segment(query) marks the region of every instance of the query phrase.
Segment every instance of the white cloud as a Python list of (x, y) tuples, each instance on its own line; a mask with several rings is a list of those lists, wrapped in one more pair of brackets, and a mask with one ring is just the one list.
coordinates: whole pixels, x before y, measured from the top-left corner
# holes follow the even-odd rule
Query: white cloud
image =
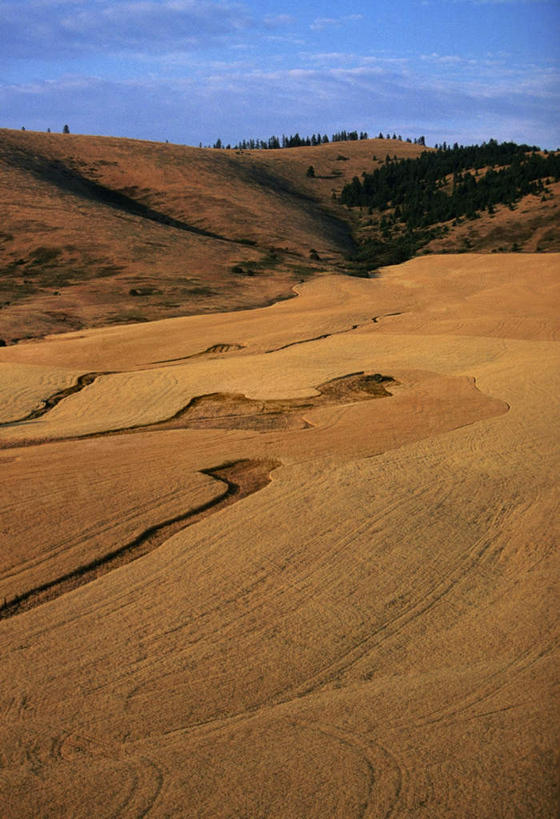
[(276, 14), (274, 15), (266, 15), (264, 19), (264, 25), (268, 28), (275, 28), (287, 26), (294, 22), (294, 18), (292, 15), (284, 14)]
[[(346, 50), (341, 37), (338, 51), (310, 52), (310, 36), (294, 50), (293, 20), (285, 14), (255, 18), (244, 3), (233, 0), (95, 0), (35, 0), (26, 4), (26, 15), (22, 15), (20, 3), (0, 1), (0, 23), (7, 31), (3, 58), (16, 56), (50, 59), (52, 82), (0, 84), (1, 125), (56, 130), (66, 121), (74, 131), (209, 143), (219, 136), (227, 142), (251, 136), (267, 137), (272, 133), (332, 132), (342, 128), (401, 133), (405, 136), (433, 135), (433, 141), (453, 141), (452, 134), (461, 134), (461, 142), (484, 138), (512, 138), (553, 147), (560, 141), (559, 73), (552, 65), (515, 63), (508, 54), (489, 54), (481, 60), (467, 54), (432, 51), (419, 55), (373, 51), (362, 55), (351, 50), (358, 47), (353, 37)], [(60, 56), (91, 55), (90, 74), (99, 52), (117, 55), (112, 65), (134, 65), (136, 80), (57, 76)], [(360, 14), (317, 18), (313, 24), (317, 31), (351, 24)], [(291, 48), (273, 48), (268, 42), (280, 43), (289, 38)], [(219, 44), (224, 50), (204, 51)], [(476, 2), (480, 0), (447, 0), (451, 2)]]
[(421, 61), (405, 65), (365, 56), (346, 63), (336, 57), (331, 65), (319, 64), (270, 70), (244, 63), (215, 62), (210, 66), (200, 60), (189, 77), (163, 80), (158, 78), (121, 82), (69, 75), (52, 82), (0, 85), (0, 107), (3, 112), (3, 126), (58, 130), (67, 121), (73, 132), (100, 133), (192, 143), (211, 143), (219, 136), (226, 142), (254, 136), (267, 137), (274, 133), (331, 133), (342, 128), (364, 129), (372, 133), (395, 131), (405, 137), (425, 134), (432, 141), (470, 142), (487, 138), (513, 139), (555, 148), (560, 140), (560, 85), (557, 71), (539, 66), (466, 67), (458, 62), (442, 63), (438, 73), (421, 71)]
[(109, 53), (132, 51), (156, 52), (162, 49), (193, 49), (244, 31), (257, 25), (244, 4), (233, 0), (109, 0), (99, 0), (94, 3), (83, 0), (44, 0), (27, 4), (24, 15), (21, 11), (21, 3), (11, 0), (0, 4), (0, 23), (3, 33), (3, 58), (57, 59), (66, 56), (78, 56), (91, 51)]
[(338, 27), (350, 22), (355, 22), (363, 19), (363, 14), (351, 14), (338, 17), (317, 17), (310, 26), (311, 30), (319, 31), (332, 26)]

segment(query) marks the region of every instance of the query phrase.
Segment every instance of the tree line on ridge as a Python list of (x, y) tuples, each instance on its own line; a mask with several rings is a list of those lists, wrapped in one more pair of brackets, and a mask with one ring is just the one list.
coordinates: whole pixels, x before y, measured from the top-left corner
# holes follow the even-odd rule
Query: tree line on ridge
[[(350, 131), (342, 130), (332, 134), (330, 138), (325, 134), (318, 133), (303, 137), (297, 132), (293, 135), (272, 136), (265, 140), (261, 139), (245, 139), (232, 146), (234, 150), (263, 150), (287, 148), (316, 146), (333, 142), (340, 142), (364, 140), (370, 139), (367, 132), (354, 130)], [(381, 131), (377, 138), (382, 139), (403, 141), (402, 136), (395, 133), (384, 136)], [(218, 149), (232, 150), (231, 144), (224, 145), (220, 138), (211, 147)], [(413, 139), (407, 138), (405, 142), (425, 145), (425, 138), (423, 136)]]

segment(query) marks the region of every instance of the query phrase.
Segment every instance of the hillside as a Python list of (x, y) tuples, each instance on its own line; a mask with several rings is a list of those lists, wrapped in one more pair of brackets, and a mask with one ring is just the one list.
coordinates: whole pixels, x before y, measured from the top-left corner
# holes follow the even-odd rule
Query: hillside
[[(44, 817), (302, 817), (363, 819), (423, 817), (550, 817), (555, 815), (559, 783), (557, 681), (559, 653), (558, 530), (560, 455), (556, 418), (560, 389), (560, 254), (558, 248), (559, 181), (513, 191), (508, 204), (488, 196), (467, 209), (460, 195), (492, 178), (490, 166), (418, 173), (442, 158), (418, 145), (380, 139), (261, 151), (207, 149), (106, 138), (2, 131), (0, 135), (0, 191), (2, 199), (0, 346), (0, 806), (5, 819)], [(402, 252), (418, 254), (400, 264), (387, 264)]]
[[(349, 272), (361, 275), (400, 258), (386, 245), (391, 211), (367, 213), (344, 204), (343, 192), (351, 180), (384, 168), (387, 160), (416, 159), (425, 149), (420, 145), (384, 139), (337, 142), (314, 146), (261, 151), (205, 149), (124, 139), (0, 130), (0, 193), (2, 204), (2, 226), (0, 232), (0, 341), (8, 344), (49, 333), (264, 305), (292, 295), (294, 284), (325, 272)], [(555, 250), (560, 247), (557, 226), (560, 209), (559, 184), (554, 183), (546, 197), (527, 196), (512, 209), (502, 206), (476, 220), (460, 220), (432, 226), (431, 237), (419, 244), (420, 252)]]
[(355, 255), (358, 266), (365, 268), (404, 261), (417, 253), (478, 251), (483, 252), (551, 251), (560, 249), (560, 231), (558, 227), (560, 212), (560, 153), (544, 152), (533, 146), (490, 140), (482, 145), (443, 147), (423, 153), (418, 159), (387, 156), (384, 164), (344, 185), (338, 200), (353, 211), (358, 222), (354, 235), (360, 247)]
[[(0, 302), (0, 337), (7, 341), (71, 329), (260, 305), (291, 295), (293, 284), (316, 272), (340, 266), (354, 244), (345, 214), (332, 205), (331, 193), (372, 163), (372, 145), (380, 140), (322, 147), (258, 152), (214, 150), (122, 139), (0, 130), (0, 193), (2, 204)], [(418, 147), (389, 141), (378, 148), (381, 154), (390, 146), (404, 156), (418, 154)], [(305, 172), (312, 162), (316, 165), (316, 179), (308, 179)]]

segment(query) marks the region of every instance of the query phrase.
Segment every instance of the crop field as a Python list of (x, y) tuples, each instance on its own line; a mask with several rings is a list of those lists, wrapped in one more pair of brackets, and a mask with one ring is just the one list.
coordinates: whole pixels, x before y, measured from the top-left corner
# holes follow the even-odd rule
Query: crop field
[(560, 341), (559, 253), (444, 254), (418, 257), (366, 279), (337, 275), (331, 268), (298, 285), (290, 273), (278, 286), (292, 295), (269, 306), (78, 329), (0, 348), (0, 652), (0, 801), (2, 816), (152, 817), (553, 817), (557, 808), (560, 736), (557, 688), (560, 644), (558, 570)]

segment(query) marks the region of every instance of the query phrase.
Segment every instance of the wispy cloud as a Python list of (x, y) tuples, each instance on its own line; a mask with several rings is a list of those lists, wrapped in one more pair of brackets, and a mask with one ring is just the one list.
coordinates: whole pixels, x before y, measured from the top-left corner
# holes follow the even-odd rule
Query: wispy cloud
[[(0, 90), (1, 125), (45, 129), (68, 121), (74, 131), (104, 133), (196, 143), (286, 132), (333, 131), (348, 127), (414, 136), (423, 133), (433, 141), (514, 138), (554, 147), (560, 140), (560, 81), (551, 48), (540, 58), (516, 38), (500, 40), (500, 46), (512, 53), (491, 53), (495, 39), (449, 38), (447, 29), (431, 37), (431, 26), (446, 4), (471, 5), (466, 17), (481, 18), (474, 4), (502, 4), (504, 18), (541, 18), (542, 43), (552, 26), (543, 22), (546, 15), (527, 8), (542, 0), (434, 0), (435, 16), (426, 15), (430, 36), (404, 40), (400, 17), (392, 15), (396, 34), (380, 37), (373, 15), (348, 14), (332, 1), (321, 6), (325, 15), (312, 19), (292, 5), (260, 7), (255, 0), (7, 0), (0, 0), (0, 29), (3, 33)], [(515, 12), (505, 4), (519, 4)]]
[(317, 17), (310, 26), (311, 29), (317, 31), (332, 27), (338, 27), (351, 22), (355, 22), (363, 19), (363, 14), (351, 14), (335, 17)]
[(11, 57), (42, 59), (81, 54), (88, 51), (111, 52), (141, 51), (151, 53), (163, 48), (189, 49), (209, 45), (211, 41), (244, 31), (256, 23), (244, 4), (227, 0), (101, 0), (93, 3), (82, 0), (38, 0), (25, 4), (25, 14), (22, 14), (21, 3), (10, 0), (0, 4), (0, 25), (2, 29), (4, 58)]
[[(445, 62), (439, 75), (420, 73), (418, 64), (372, 63), (356, 57), (352, 64), (335, 63), (330, 66), (268, 69), (242, 64), (217, 63), (186, 78), (153, 79), (115, 82), (83, 77), (65, 77), (55, 82), (0, 86), (0, 107), (11, 112), (8, 127), (59, 128), (67, 121), (73, 131), (114, 134), (191, 143), (210, 142), (219, 136), (227, 142), (250, 136), (268, 137), (271, 133), (333, 131), (345, 127), (356, 127), (374, 133), (390, 131), (413, 137), (424, 133), (429, 141), (455, 141), (470, 142), (489, 138), (514, 139), (555, 147), (560, 137), (560, 97), (557, 71), (543, 72), (542, 66), (505, 68), (497, 78), (495, 66), (473, 71), (466, 81), (458, 65), (457, 76), (449, 77)], [(247, 110), (252, 117), (248, 126)]]
[(270, 28), (279, 28), (287, 26), (294, 23), (295, 19), (293, 15), (281, 14), (269, 15), (264, 16), (264, 23), (265, 27)]

